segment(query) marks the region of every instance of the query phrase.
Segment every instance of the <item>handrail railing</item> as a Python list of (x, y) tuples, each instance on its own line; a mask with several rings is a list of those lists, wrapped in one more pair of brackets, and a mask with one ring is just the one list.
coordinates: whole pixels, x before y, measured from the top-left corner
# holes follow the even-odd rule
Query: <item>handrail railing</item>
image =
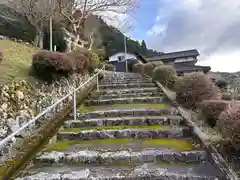
[(8, 136), (2, 140), (0, 142), (0, 148), (1, 148), (13, 138), (20, 133), (26, 128), (30, 125), (34, 123), (40, 118), (50, 111), (62, 102), (68, 98), (68, 97), (73, 96), (73, 108), (74, 120), (76, 120), (76, 92), (81, 88), (87, 84), (96, 77), (97, 77), (97, 92), (99, 89), (99, 80), (98, 76), (101, 72), (105, 70), (105, 66), (103, 66), (99, 71), (85, 82), (78, 87), (73, 90), (73, 91), (69, 93), (65, 96), (56, 102), (52, 105), (47, 108), (32, 119), (21, 127), (15, 132), (12, 133)]

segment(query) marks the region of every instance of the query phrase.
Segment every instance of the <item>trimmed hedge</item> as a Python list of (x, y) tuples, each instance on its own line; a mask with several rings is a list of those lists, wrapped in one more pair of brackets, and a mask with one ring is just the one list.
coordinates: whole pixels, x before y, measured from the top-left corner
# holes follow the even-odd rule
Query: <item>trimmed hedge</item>
[(90, 52), (90, 64), (89, 62), (90, 68), (90, 72), (93, 71), (99, 66), (100, 60), (98, 56), (95, 52)]
[(143, 72), (143, 64), (139, 63), (135, 64), (134, 64), (132, 69), (134, 73), (138, 73), (142, 74)]
[(83, 74), (87, 72), (89, 67), (89, 58), (85, 56), (84, 55), (77, 52), (71, 52), (67, 54), (72, 58), (74, 68), (74, 72)]
[(211, 127), (215, 127), (217, 120), (218, 122), (219, 117), (223, 110), (225, 110), (229, 104), (229, 101), (221, 100), (205, 100), (200, 103), (200, 109), (201, 109), (203, 114), (205, 117), (207, 122)]
[(217, 122), (217, 126), (225, 139), (229, 140), (230, 143), (233, 148), (237, 151), (239, 151), (240, 149), (240, 103), (235, 102), (230, 104), (229, 105), (225, 110), (221, 113), (219, 117), (219, 121)]
[(161, 83), (162, 85), (167, 87), (171, 89), (174, 85), (177, 79), (177, 75), (176, 72), (173, 67), (165, 65), (161, 65), (163, 66), (158, 66), (154, 69), (152, 79), (153, 77), (153, 81), (157, 81)]
[(186, 108), (195, 109), (197, 108), (197, 104), (201, 103), (203, 100), (207, 100), (211, 99), (215, 100), (219, 100), (221, 99), (221, 95), (220, 91), (205, 74), (198, 72), (194, 72), (196, 73), (191, 73), (182, 77), (181, 76), (175, 84), (176, 100), (176, 101), (184, 107)]
[(74, 66), (72, 58), (65, 53), (54, 52), (48, 51), (41, 51), (33, 55), (32, 62), (32, 73), (37, 77), (40, 79), (47, 81), (50, 81), (55, 80), (62, 76), (68, 76), (74, 72)]
[(150, 62), (149, 62), (145, 64), (143, 64), (143, 70), (144, 74), (151, 76), (153, 75), (153, 72), (156, 66), (154, 63)]
[(105, 64), (105, 70), (110, 71), (115, 71), (115, 66), (112, 64)]

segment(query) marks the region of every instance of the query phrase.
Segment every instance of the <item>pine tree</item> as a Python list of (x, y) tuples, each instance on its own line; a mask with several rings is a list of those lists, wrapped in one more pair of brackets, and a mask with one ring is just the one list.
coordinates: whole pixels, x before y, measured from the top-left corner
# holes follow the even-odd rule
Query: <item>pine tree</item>
[(143, 54), (144, 55), (148, 55), (148, 50), (146, 44), (144, 40), (143, 39), (141, 43), (141, 47)]

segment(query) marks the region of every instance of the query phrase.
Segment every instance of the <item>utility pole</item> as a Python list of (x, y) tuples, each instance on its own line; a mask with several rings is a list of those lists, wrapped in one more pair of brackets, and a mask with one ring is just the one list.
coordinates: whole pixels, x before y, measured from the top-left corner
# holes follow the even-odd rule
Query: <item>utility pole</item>
[(51, 14), (49, 21), (49, 26), (50, 30), (49, 28), (50, 33), (49, 37), (50, 35), (50, 51), (53, 51), (53, 44), (52, 31), (52, 16)]
[[(49, 20), (49, 30), (50, 44), (50, 51), (53, 51), (53, 40), (52, 33), (53, 35), (52, 28), (52, 16), (53, 12), (49, 12), (51, 13)], [(53, 8), (53, 11), (55, 11), (56, 0), (55, 2), (55, 0), (51, 0), (49, 2), (51, 3), (49, 3), (51, 7), (52, 4)], [(51, 2), (53, 1), (53, 3)]]
[(127, 46), (126, 41), (126, 37), (124, 34), (124, 46), (125, 56), (124, 54), (125, 58), (124, 56), (125, 62), (126, 73), (127, 71), (128, 73), (128, 66), (127, 62), (128, 64), (126, 56), (127, 54)]

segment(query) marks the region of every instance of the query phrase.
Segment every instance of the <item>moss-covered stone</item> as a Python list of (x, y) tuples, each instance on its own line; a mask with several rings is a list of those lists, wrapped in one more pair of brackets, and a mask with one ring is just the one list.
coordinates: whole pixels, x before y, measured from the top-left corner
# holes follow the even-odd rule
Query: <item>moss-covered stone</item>
[(51, 145), (46, 146), (45, 151), (64, 151), (68, 149), (70, 147), (79, 144), (121, 144), (123, 145), (127, 143), (136, 142), (142, 143), (147, 147), (156, 146), (170, 148), (183, 151), (187, 151), (190, 150), (195, 149), (193, 145), (194, 144), (192, 140), (178, 139), (173, 139), (167, 138), (165, 139), (149, 139), (145, 140), (125, 139), (115, 139), (95, 140), (70, 140), (56, 141), (58, 142), (54, 145), (50, 146)]
[[(168, 104), (160, 103), (151, 103), (153, 104), (145, 103), (138, 103), (134, 104), (113, 104), (105, 107), (121, 107), (132, 108), (130, 107), (135, 108), (168, 108), (169, 106)], [(99, 106), (83, 106), (79, 108), (79, 112), (82, 113), (87, 113), (91, 111), (95, 111), (99, 109)], [(101, 110), (103, 107), (105, 106), (101, 106)]]
[(115, 130), (128, 129), (136, 128), (145, 129), (167, 129), (170, 127), (168, 126), (164, 126), (154, 125), (152, 126), (144, 125), (142, 126), (101, 126), (91, 127), (75, 128), (66, 128), (61, 131), (62, 132), (79, 132), (85, 130), (107, 130), (111, 129)]

